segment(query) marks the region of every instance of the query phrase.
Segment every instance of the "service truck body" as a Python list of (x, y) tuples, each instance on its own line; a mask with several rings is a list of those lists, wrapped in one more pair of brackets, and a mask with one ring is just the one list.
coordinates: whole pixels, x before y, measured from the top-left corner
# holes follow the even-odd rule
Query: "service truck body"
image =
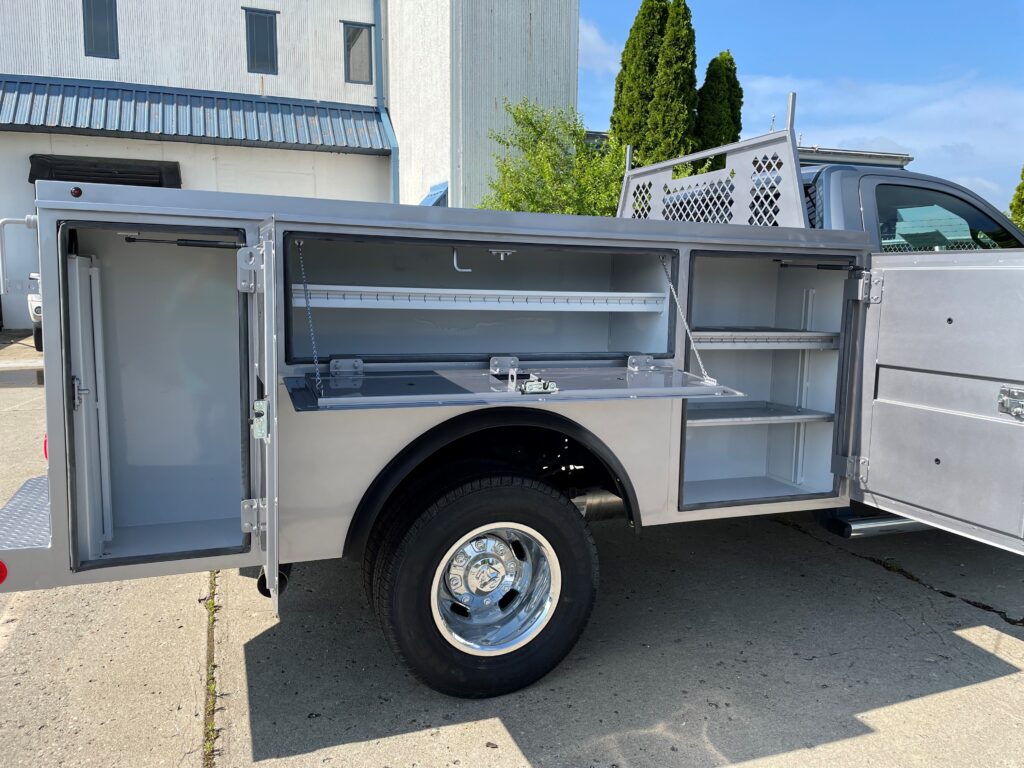
[[(4, 510), (0, 536), (5, 591), (261, 564), (276, 603), (284, 564), (347, 556), (364, 557), (367, 589), (391, 643), (425, 682), (457, 696), (498, 694), (536, 679), (565, 655), (586, 621), (597, 572), (582, 515), (611, 499), (638, 529), (692, 520), (838, 507), (857, 501), (1024, 554), (1024, 491), (1018, 468), (1024, 449), (1024, 326), (1020, 321), (1024, 251), (993, 229), (968, 228), (969, 250), (937, 249), (952, 234), (900, 218), (889, 238), (907, 252), (881, 253), (867, 209), (862, 232), (810, 227), (802, 181), (791, 134), (741, 146), (721, 172), (675, 180), (669, 166), (627, 173), (621, 218), (569, 217), (50, 182), (36, 184), (50, 462), (47, 483), (28, 484)], [(695, 224), (664, 213), (682, 208), (705, 211)]]

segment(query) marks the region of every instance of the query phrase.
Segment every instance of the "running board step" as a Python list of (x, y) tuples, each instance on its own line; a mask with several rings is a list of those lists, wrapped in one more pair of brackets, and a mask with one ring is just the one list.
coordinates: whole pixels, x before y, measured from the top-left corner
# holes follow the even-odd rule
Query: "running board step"
[(831, 532), (841, 537), (850, 539), (865, 538), (890, 534), (915, 532), (928, 530), (932, 527), (918, 521), (894, 515), (867, 516), (835, 517), (826, 522), (826, 528)]

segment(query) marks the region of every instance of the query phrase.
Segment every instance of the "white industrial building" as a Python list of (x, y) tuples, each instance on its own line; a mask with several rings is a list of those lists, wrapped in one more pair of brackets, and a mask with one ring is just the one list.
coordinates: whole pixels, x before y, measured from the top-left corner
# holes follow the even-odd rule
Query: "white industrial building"
[[(6, 0), (0, 30), (0, 217), (24, 216), (33, 210), (33, 181), (47, 178), (362, 200), (475, 206), (486, 192), (495, 149), (489, 133), (505, 127), (504, 101), (528, 97), (545, 106), (576, 106), (579, 0), (246, 0), (242, 4), (225, 0)], [(8, 294), (0, 298), (0, 328), (29, 328), (26, 296), (33, 287), (27, 276), (37, 268), (33, 236), (19, 227), (8, 228), (5, 255)]]

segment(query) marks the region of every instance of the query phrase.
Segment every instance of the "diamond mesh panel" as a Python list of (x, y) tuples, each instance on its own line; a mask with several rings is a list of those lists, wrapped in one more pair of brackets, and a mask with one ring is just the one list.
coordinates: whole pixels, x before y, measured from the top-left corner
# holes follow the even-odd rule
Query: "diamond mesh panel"
[(633, 192), (632, 209), (632, 218), (637, 219), (648, 219), (652, 208), (651, 202), (652, 196), (652, 182), (645, 182), (637, 185)]
[(688, 183), (684, 180), (674, 188), (664, 184), (664, 203), (663, 216), (665, 220), (711, 223), (731, 223), (733, 216), (733, 207), (735, 187), (731, 179), (727, 177), (721, 179), (700, 181)]
[(750, 192), (751, 196), (749, 224), (755, 226), (779, 226), (778, 219), (780, 211), (779, 201), (781, 197), (781, 187), (783, 182), (781, 171), (784, 163), (776, 152), (769, 156), (763, 155), (752, 160), (754, 171), (751, 176), (752, 186)]

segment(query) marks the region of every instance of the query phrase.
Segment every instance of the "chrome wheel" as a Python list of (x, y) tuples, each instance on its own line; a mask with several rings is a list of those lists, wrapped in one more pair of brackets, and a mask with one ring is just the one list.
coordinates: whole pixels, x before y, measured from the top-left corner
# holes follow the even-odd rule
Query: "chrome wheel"
[(535, 638), (549, 621), (555, 609), (561, 589), (561, 571), (557, 556), (548, 541), (534, 529), (518, 523), (497, 523), (483, 526), (468, 533), (449, 549), (436, 568), (430, 593), (432, 614), (437, 628), (450, 644), (469, 654), (483, 656), (501, 655), (516, 650)]

